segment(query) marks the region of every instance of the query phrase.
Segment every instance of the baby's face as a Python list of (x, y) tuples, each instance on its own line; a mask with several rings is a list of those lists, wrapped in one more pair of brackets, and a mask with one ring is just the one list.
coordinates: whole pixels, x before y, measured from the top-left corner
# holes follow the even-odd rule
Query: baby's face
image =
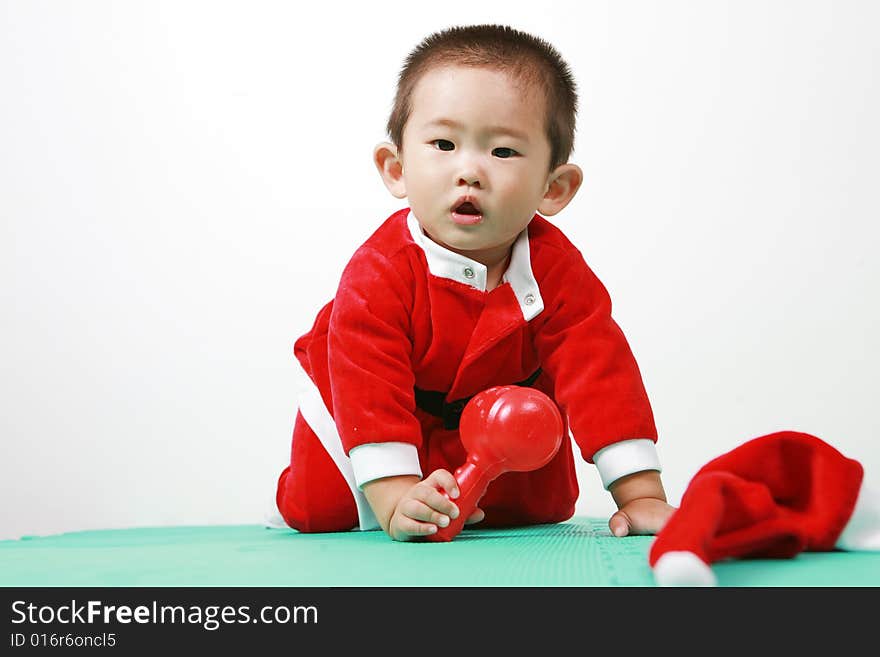
[(551, 147), (545, 131), (545, 100), (533, 89), (522, 89), (508, 74), (484, 68), (456, 66), (433, 69), (424, 75), (414, 89), (411, 114), (404, 130), (401, 160), (405, 187), (410, 206), (429, 237), (447, 248), (479, 260), (480, 255), (511, 244), (532, 218), (548, 187)]

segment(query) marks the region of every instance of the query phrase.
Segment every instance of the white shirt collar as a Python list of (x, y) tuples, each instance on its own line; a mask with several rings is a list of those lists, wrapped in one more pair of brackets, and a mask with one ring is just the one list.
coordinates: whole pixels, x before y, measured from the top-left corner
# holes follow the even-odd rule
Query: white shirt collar
[[(414, 214), (411, 210), (407, 217), (407, 225), (414, 242), (424, 251), (430, 273), (435, 276), (453, 280), (481, 291), (486, 291), (487, 269), (483, 264), (445, 248), (433, 241), (424, 234)], [(526, 322), (543, 312), (544, 306), (538, 285), (531, 268), (530, 248), (527, 228), (520, 233), (514, 243), (508, 268), (502, 278), (502, 282), (510, 283)]]

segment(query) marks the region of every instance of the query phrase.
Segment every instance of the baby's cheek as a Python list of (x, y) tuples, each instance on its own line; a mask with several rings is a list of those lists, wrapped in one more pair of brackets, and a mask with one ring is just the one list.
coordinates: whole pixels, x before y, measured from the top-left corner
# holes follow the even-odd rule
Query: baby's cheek
[(530, 210), (541, 198), (540, 190), (536, 190), (532, 181), (528, 180), (516, 180), (510, 187), (507, 192), (507, 197), (514, 208), (520, 212), (524, 212), (530, 215)]

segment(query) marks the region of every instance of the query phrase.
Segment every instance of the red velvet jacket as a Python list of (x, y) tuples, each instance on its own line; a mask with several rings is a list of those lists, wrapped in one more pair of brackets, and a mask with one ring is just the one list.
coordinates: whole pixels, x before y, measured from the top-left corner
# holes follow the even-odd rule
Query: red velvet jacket
[[(453, 472), (466, 458), (456, 430), (445, 430), (440, 419), (416, 407), (414, 388), (446, 392), (447, 401), (468, 397), (491, 386), (524, 381), (539, 368), (543, 371), (534, 385), (556, 400), (584, 459), (591, 463), (601, 449), (628, 441), (602, 473), (603, 481), (644, 469), (660, 469), (652, 446), (657, 437), (653, 416), (638, 367), (624, 335), (611, 316), (611, 302), (605, 288), (566, 236), (537, 214), (514, 245), (508, 270), (500, 286), (485, 292), (486, 267), (441, 247), (424, 236), (408, 208), (390, 216), (356, 252), (343, 272), (336, 297), (320, 311), (311, 330), (295, 343), (295, 355), (319, 391), (336, 424), (344, 453), (351, 458), (358, 484), (390, 474), (419, 474), (443, 467)], [(480, 506), (487, 512), (486, 524), (560, 521), (572, 516), (578, 493), (571, 444), (566, 439), (555, 458), (540, 471), (503, 474), (492, 483)]]

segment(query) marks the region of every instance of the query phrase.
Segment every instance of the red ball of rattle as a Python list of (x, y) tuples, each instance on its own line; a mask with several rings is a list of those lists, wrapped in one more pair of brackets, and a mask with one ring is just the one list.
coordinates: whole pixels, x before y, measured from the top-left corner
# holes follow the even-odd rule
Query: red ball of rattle
[(455, 501), (459, 509), (459, 516), (446, 527), (427, 537), (429, 541), (450, 541), (460, 532), (466, 519), (472, 514), (491, 481), (504, 472), (535, 470), (547, 464), (559, 450), (564, 432), (564, 424), (558, 407), (545, 393), (533, 388), (508, 385), (493, 387), (477, 394), (468, 403), (462, 413), (459, 427), (461, 440), (468, 453), (465, 463), (454, 472), (461, 494)]

